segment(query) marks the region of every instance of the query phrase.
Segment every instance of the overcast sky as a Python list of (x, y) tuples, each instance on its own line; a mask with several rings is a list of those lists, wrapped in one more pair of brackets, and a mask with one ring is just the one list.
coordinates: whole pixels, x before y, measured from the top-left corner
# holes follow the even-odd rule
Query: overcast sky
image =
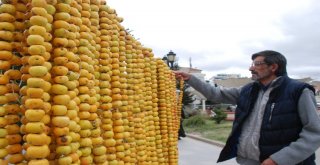
[(189, 67), (189, 58), (192, 58), (192, 66), (202, 70), (206, 74), (208, 78), (219, 73), (241, 74), (241, 76), (250, 76), (248, 69), (251, 62), (251, 55), (256, 52), (268, 49), (278, 51), (286, 56), (288, 63), (288, 75), (294, 78), (298, 78), (311, 77), (320, 81), (320, 0), (196, 0), (107, 0), (108, 5), (116, 10), (119, 16), (125, 18), (121, 25), (132, 30), (131, 34), (145, 46), (153, 49), (156, 57), (163, 57), (171, 50), (177, 54), (179, 66)]

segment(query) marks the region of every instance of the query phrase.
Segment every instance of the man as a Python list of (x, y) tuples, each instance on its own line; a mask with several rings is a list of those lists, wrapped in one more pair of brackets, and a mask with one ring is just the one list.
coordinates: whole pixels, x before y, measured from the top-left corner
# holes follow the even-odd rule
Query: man
[(236, 157), (239, 164), (248, 165), (295, 165), (293, 164), (315, 165), (315, 152), (320, 145), (320, 120), (316, 110), (316, 102), (314, 94), (314, 88), (307, 84), (292, 79), (287, 76), (286, 65), (286, 58), (281, 54), (275, 51), (267, 50), (252, 55), (253, 62), (249, 69), (251, 71), (254, 82), (248, 84), (240, 88), (232, 88), (214, 87), (197, 79), (196, 77), (184, 72), (175, 72), (177, 78), (186, 80), (187, 83), (207, 97), (207, 99), (216, 103), (222, 103), (237, 104), (232, 131), (219, 157), (218, 162), (224, 161)]

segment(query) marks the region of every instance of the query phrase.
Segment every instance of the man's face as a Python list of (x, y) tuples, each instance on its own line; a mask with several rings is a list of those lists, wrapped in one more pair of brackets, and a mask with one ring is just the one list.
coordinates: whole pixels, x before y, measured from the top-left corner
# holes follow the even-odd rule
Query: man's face
[(271, 81), (275, 77), (276, 77), (274, 73), (274, 66), (272, 65), (268, 65), (266, 62), (265, 64), (264, 57), (262, 56), (258, 56), (253, 60), (252, 64), (249, 69), (250, 72), (251, 70), (252, 77), (251, 79), (256, 81), (260, 81), (262, 83), (267, 83)]

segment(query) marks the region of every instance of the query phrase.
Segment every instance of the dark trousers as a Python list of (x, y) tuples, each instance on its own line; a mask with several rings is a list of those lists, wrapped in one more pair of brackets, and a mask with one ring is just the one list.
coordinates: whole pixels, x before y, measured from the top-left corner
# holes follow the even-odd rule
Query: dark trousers
[(186, 137), (185, 131), (184, 131), (182, 123), (183, 119), (181, 119), (180, 122), (180, 126), (178, 134), (179, 137)]

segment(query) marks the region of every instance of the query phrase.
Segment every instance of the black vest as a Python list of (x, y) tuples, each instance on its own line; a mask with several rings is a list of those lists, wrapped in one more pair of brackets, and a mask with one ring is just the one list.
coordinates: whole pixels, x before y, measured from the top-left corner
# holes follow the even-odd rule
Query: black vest
[[(283, 76), (279, 81), (280, 85), (275, 88), (270, 94), (263, 118), (261, 128), (259, 144), (260, 154), (260, 160), (261, 162), (274, 153), (287, 146), (292, 142), (297, 140), (302, 129), (301, 121), (297, 109), (297, 104), (303, 89), (308, 88), (314, 91), (313, 87), (305, 83), (290, 79), (286, 76)], [(243, 87), (238, 100), (232, 131), (227, 141), (225, 146), (221, 152), (218, 161), (219, 162), (227, 160), (236, 157), (238, 140), (241, 132), (241, 128), (243, 123), (250, 113), (256, 101), (257, 96), (261, 87), (259, 83), (254, 82)], [(310, 162), (307, 164), (314, 164), (315, 155), (314, 154), (304, 161)]]

